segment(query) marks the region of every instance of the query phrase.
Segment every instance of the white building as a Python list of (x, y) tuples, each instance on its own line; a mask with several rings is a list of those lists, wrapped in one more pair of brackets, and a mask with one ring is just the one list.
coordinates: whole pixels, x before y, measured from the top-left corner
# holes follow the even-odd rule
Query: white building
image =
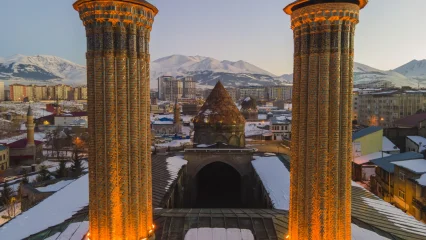
[(57, 116), (54, 117), (54, 120), (55, 126), (66, 127), (75, 126), (79, 126), (85, 128), (89, 127), (88, 126), (88, 119), (87, 112), (74, 112), (70, 113), (65, 113), (61, 115)]
[(290, 139), (291, 135), (291, 120), (289, 119), (285, 116), (278, 116), (280, 117), (275, 117), (271, 118), (271, 124), (272, 140), (279, 140)]

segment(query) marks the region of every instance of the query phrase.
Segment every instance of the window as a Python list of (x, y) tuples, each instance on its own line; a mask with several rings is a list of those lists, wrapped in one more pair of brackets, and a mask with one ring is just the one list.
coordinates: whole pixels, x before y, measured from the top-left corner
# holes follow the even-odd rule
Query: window
[(405, 200), (405, 192), (401, 190), (399, 190), (398, 193), (398, 195), (400, 198)]
[(403, 172), (399, 172), (399, 178), (401, 181), (405, 181), (405, 174)]

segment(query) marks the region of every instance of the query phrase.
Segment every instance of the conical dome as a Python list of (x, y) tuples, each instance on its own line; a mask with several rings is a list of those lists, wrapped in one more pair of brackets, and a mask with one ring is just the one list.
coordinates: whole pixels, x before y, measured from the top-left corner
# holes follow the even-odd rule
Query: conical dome
[(219, 123), (224, 125), (228, 125), (245, 124), (245, 119), (236, 106), (231, 97), (219, 80), (214, 88), (208, 97), (206, 101), (202, 107), (199, 113), (194, 119), (195, 124), (199, 123), (210, 124), (214, 124)]
[(241, 104), (241, 111), (257, 111), (257, 106), (256, 101), (255, 99), (251, 97), (248, 97), (244, 99)]

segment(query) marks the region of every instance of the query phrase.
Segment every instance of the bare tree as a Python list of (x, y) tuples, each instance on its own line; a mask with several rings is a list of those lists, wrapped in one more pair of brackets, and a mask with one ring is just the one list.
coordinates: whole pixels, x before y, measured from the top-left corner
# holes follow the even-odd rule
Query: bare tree
[(76, 177), (78, 177), (82, 175), (84, 169), (83, 164), (83, 160), (84, 162), (82, 155), (81, 155), (84, 150), (86, 145), (84, 141), (80, 138), (79, 137), (75, 137), (73, 141), (73, 148), (72, 159), (73, 163), (71, 167), (71, 169), (73, 173)]

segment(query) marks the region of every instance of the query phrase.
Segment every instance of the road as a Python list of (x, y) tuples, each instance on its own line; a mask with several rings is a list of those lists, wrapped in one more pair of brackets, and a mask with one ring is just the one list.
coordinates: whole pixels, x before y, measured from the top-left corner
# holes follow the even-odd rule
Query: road
[(258, 149), (258, 152), (265, 152), (276, 153), (281, 154), (290, 155), (290, 149), (287, 147), (283, 146), (281, 141), (250, 141), (252, 142), (247, 142), (246, 145), (248, 147), (252, 147)]

